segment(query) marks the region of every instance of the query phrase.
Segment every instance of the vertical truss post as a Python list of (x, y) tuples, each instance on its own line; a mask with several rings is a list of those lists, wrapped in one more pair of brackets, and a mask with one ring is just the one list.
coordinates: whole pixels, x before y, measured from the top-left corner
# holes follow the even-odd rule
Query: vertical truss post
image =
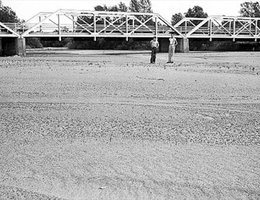
[[(252, 19), (250, 19), (249, 24), (250, 22), (249, 26), (249, 30), (252, 34)], [(250, 33), (249, 32), (249, 34), (250, 34)]]
[(155, 33), (156, 39), (158, 36), (158, 18), (159, 17), (155, 16)]
[[(104, 29), (106, 26), (106, 21), (105, 17), (103, 17), (104, 23)], [(106, 29), (105, 28), (104, 33), (106, 33)]]
[[(42, 32), (42, 26), (40, 24), (39, 29), (39, 31)], [(41, 22), (41, 16), (39, 16), (39, 22)]]
[(73, 25), (72, 32), (75, 32), (75, 20), (74, 15), (72, 15)]
[(126, 41), (128, 41), (128, 31), (129, 33), (128, 26), (128, 15), (126, 13)]
[(210, 42), (211, 40), (212, 42), (212, 36), (211, 38), (212, 34), (212, 28), (213, 22), (212, 24), (212, 19), (210, 19), (208, 23), (209, 29)]
[(236, 26), (236, 19), (234, 17), (233, 22), (233, 43), (235, 40)]
[(255, 41), (257, 41), (257, 37), (256, 39), (258, 32), (257, 33), (258, 26), (258, 20), (256, 18), (255, 23)]
[(61, 41), (61, 28), (60, 24), (61, 26), (60, 21), (60, 14), (57, 15), (58, 19), (58, 29), (59, 41)]
[(187, 34), (188, 33), (187, 28), (187, 21), (185, 19), (185, 34)]
[(94, 41), (96, 41), (96, 35), (97, 29), (95, 28), (97, 28), (96, 24), (97, 26), (96, 22), (97, 24), (95, 12), (93, 15), (93, 19), (94, 33)]

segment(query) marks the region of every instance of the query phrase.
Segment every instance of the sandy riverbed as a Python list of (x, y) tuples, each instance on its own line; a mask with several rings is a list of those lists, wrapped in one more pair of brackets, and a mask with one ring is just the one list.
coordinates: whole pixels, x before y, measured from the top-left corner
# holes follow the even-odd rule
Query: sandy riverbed
[(31, 52), (26, 58), (14, 57), (0, 58), (0, 199), (65, 199), (69, 200), (110, 199), (239, 199), (260, 199), (260, 52), (228, 52), (176, 54), (175, 64), (165, 64), (168, 54), (159, 54), (155, 65), (149, 65), (149, 54), (140, 52), (137, 54), (116, 52), (92, 51), (52, 51), (52, 55), (41, 51)]

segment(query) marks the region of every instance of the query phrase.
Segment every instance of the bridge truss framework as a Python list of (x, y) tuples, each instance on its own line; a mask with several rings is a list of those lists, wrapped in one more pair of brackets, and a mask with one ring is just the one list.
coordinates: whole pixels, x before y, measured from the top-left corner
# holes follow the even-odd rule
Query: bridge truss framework
[(185, 18), (180, 21), (173, 26), (188, 38), (209, 38), (211, 41), (213, 38), (230, 39), (234, 39), (232, 40), (241, 39), (254, 39), (256, 42), (260, 37), (260, 18), (240, 17), (217, 16), (213, 16), (206, 18)]
[(26, 31), (20, 33), (21, 37), (60, 37), (58, 38), (67, 37), (91, 37), (95, 39), (98, 37), (105, 37), (126, 38), (128, 41), (128, 38), (149, 38), (154, 36), (159, 37), (168, 37), (172, 31), (177, 37), (184, 37), (181, 33), (168, 22), (161, 15), (153, 13), (140, 13), (118, 12), (93, 11), (77, 10), (59, 10), (53, 13), (43, 12), (39, 13), (24, 23), (23, 27), (22, 29)]
[(65, 37), (91, 37), (95, 39), (98, 37), (112, 37), (125, 38), (127, 39), (131, 37), (136, 38), (149, 38), (155, 36), (159, 38), (165, 38), (170, 37), (170, 33), (172, 33), (178, 38), (207, 38), (212, 39), (216, 38), (239, 39), (260, 39), (260, 18), (240, 17), (218, 16), (211, 16), (207, 18), (184, 18), (173, 26), (159, 14), (155, 13), (141, 13), (119, 12), (93, 11), (81, 10), (59, 10), (55, 12), (40, 12), (22, 24), (0, 23), (0, 37), (56, 37), (60, 38)]
[[(141, 13), (119, 12), (93, 11), (81, 10), (58, 10), (54, 12), (40, 12), (25, 22), (21, 24), (0, 23), (0, 39), (6, 37), (14, 37), (20, 40), (30, 37), (53, 37), (61, 39), (63, 37), (79, 37), (94, 38), (95, 41), (97, 37), (104, 38), (124, 38), (127, 40), (130, 38), (150, 38), (154, 37), (161, 38), (169, 38), (172, 33), (176, 38), (180, 38), (182, 42), (182, 46), (188, 45), (188, 39), (195, 38), (205, 38), (210, 40), (215, 39), (231, 39), (234, 41), (238, 39), (252, 39), (256, 41), (260, 39), (260, 18), (240, 17), (216, 16), (212, 16), (205, 18), (185, 18), (183, 19), (173, 26), (159, 14), (155, 13)], [(25, 42), (21, 41), (17, 46), (21, 49), (25, 48)]]

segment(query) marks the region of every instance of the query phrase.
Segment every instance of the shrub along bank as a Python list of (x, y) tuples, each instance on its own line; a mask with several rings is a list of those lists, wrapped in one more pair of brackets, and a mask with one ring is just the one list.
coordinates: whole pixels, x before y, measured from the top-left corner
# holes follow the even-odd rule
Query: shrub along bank
[[(100, 49), (105, 50), (111, 49), (122, 50), (146, 50), (150, 49), (150, 45), (149, 40), (134, 39), (130, 38), (127, 42), (125, 39), (111, 38), (99, 38), (95, 41), (91, 38), (64, 38), (60, 41), (56, 38), (49, 38), (45, 39), (35, 38), (27, 38), (26, 41), (27, 48), (31, 48), (54, 47), (66, 47), (70, 49), (87, 49), (96, 50)], [(238, 40), (234, 42), (231, 40), (216, 40), (210, 41), (207, 39), (190, 39), (189, 41), (190, 51), (260, 51), (260, 41), (246, 41)]]
[(260, 45), (259, 41), (248, 41), (238, 40), (234, 42), (231, 40), (216, 40), (210, 41), (207, 39), (191, 39), (190, 42), (190, 50), (193, 51), (260, 51)]

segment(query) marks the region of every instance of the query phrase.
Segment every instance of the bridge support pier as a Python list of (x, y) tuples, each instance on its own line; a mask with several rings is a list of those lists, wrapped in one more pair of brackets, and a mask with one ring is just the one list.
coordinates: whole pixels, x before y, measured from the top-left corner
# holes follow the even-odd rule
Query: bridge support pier
[(168, 52), (169, 44), (169, 39), (167, 38), (168, 39), (164, 38), (160, 38), (159, 40), (158, 38), (159, 46), (159, 52)]
[(4, 56), (11, 56), (16, 55), (16, 42), (17, 38), (1, 38), (1, 55)]
[(16, 45), (16, 54), (20, 56), (26, 56), (26, 45), (25, 38), (17, 38)]
[(180, 50), (179, 48), (180, 52), (184, 53), (188, 53), (189, 51), (189, 39), (185, 37), (180, 39), (180, 45), (179, 43), (180, 46)]
[(4, 55), (3, 54), (3, 51), (2, 38), (0, 38), (0, 56)]
[[(178, 44), (176, 48), (176, 52), (188, 53), (189, 51), (189, 39), (187, 38), (178, 38), (177, 40)], [(160, 46), (159, 47), (159, 51), (162, 52), (168, 52), (169, 44), (169, 39), (167, 38), (160, 38), (159, 41)]]
[(0, 56), (15, 56), (13, 55), (25, 56), (26, 54), (26, 49), (25, 38), (16, 38), (12, 37), (14, 38), (0, 38)]

